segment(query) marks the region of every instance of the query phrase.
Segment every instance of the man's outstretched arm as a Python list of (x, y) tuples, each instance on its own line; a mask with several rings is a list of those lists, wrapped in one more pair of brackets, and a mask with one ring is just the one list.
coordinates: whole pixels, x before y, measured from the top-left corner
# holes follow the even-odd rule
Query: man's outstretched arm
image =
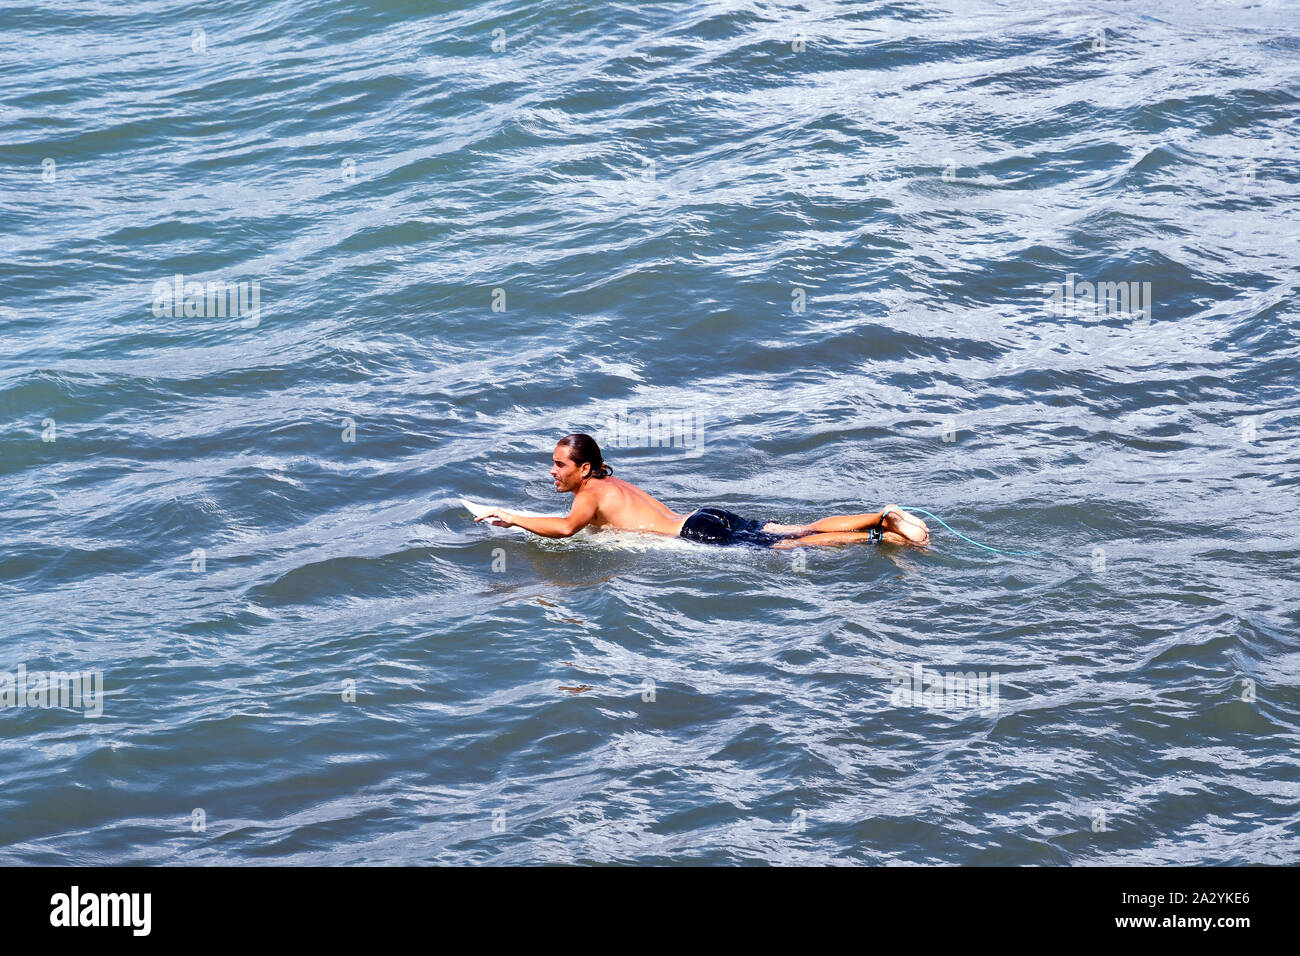
[(501, 510), (489, 511), (475, 521), (494, 520), (504, 522), (505, 526), (516, 526), (538, 535), (551, 538), (565, 538), (571, 536), (591, 522), (596, 515), (597, 505), (594, 496), (585, 496), (580, 494), (575, 499), (571, 512), (565, 517), (528, 517)]

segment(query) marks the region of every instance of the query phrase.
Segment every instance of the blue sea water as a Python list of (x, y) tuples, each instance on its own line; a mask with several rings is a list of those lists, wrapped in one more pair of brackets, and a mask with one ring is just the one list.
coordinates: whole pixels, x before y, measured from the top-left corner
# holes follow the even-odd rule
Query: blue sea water
[[(1300, 435), (1299, 42), (1294, 2), (970, 2), (430, 3), (321, 0), (19, 3), (0, 10), (0, 854), (4, 864), (422, 863), (1294, 864), (1300, 857)], [(682, 513), (706, 504), (781, 522), (915, 504), (977, 541), (1033, 558), (983, 552), (938, 527), (927, 551), (867, 546), (777, 554), (615, 534), (546, 541), (471, 523), (459, 498), (562, 512), (546, 473), (556, 439), (577, 430), (600, 438), (613, 469)], [(102, 713), (18, 691), (49, 671), (100, 675)], [(984, 680), (976, 699), (907, 694), (916, 673)], [(220, 314), (206, 284), (239, 289)], [(1099, 304), (1086, 296), (1100, 282), (1124, 284)]]

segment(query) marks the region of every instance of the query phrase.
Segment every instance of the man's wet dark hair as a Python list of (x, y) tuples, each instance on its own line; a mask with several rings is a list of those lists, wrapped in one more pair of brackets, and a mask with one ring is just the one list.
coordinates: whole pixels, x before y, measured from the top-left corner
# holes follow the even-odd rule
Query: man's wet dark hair
[(573, 433), (565, 436), (557, 442), (557, 447), (562, 446), (569, 449), (569, 457), (579, 469), (585, 463), (591, 464), (591, 476), (597, 478), (603, 478), (613, 474), (613, 469), (603, 461), (602, 453), (597, 442), (591, 436), (580, 433)]

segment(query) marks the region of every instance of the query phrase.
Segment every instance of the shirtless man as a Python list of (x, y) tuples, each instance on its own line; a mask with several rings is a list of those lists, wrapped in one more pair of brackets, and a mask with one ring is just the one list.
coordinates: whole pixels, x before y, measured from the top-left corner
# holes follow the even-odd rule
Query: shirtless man
[(806, 525), (788, 525), (744, 519), (730, 512), (712, 508), (698, 509), (688, 515), (678, 514), (636, 486), (612, 476), (612, 470), (604, 461), (596, 441), (586, 434), (571, 434), (560, 440), (555, 449), (551, 474), (557, 490), (575, 495), (570, 513), (564, 517), (525, 517), (499, 508), (474, 519), (505, 527), (516, 526), (545, 537), (566, 538), (585, 527), (656, 533), (723, 545), (750, 545), (779, 549), (880, 541), (893, 544), (928, 545), (930, 532), (924, 522), (892, 504), (879, 512), (823, 518)]

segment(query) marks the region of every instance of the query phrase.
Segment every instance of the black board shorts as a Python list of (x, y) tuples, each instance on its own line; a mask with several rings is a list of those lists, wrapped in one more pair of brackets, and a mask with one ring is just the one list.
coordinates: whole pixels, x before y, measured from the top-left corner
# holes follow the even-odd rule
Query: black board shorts
[(715, 508), (700, 508), (687, 518), (680, 531), (680, 537), (698, 542), (723, 545), (744, 545), (769, 548), (786, 536), (761, 530), (765, 522), (746, 519), (732, 512)]

